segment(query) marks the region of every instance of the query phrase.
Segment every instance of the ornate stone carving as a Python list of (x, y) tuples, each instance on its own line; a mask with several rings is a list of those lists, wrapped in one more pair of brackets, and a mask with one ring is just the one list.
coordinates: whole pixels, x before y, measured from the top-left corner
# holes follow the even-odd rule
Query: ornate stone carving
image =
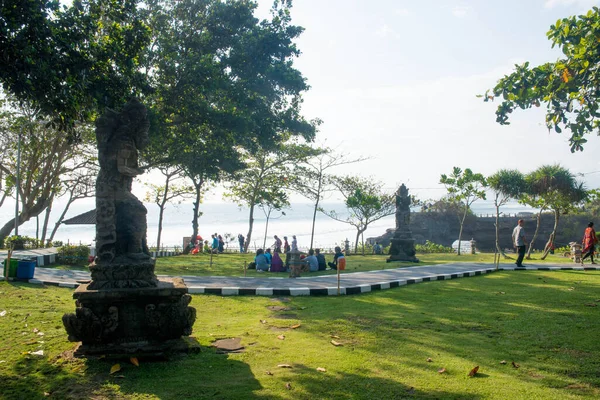
[(82, 307), (79, 303), (75, 311), (77, 312), (63, 315), (63, 323), (67, 331), (69, 341), (76, 342), (80, 341), (91, 342), (101, 342), (113, 333), (118, 326), (119, 315), (118, 308), (114, 306), (110, 306), (104, 316), (98, 317), (90, 308)]
[(151, 258), (146, 241), (147, 224), (146, 219), (147, 209), (131, 192), (133, 178), (143, 172), (138, 163), (138, 151), (147, 146), (149, 124), (144, 106), (135, 99), (130, 101), (120, 113), (108, 109), (96, 122), (96, 132), (100, 169), (96, 185), (96, 207), (97, 211), (96, 238), (97, 258), (90, 267), (92, 278), (91, 289), (107, 288), (142, 287), (156, 286), (157, 282), (154, 272), (154, 262)]
[(396, 211), (395, 215), (396, 223), (396, 229), (391, 240), (390, 255), (386, 262), (397, 261), (402, 261), (419, 262), (418, 258), (416, 258), (415, 241), (412, 236), (410, 228), (410, 208), (411, 200), (406, 186), (402, 184), (396, 193)]

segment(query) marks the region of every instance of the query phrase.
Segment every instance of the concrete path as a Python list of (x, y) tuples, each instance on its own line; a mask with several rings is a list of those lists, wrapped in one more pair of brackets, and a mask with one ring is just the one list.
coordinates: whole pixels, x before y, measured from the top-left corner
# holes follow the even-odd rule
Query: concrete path
[[(274, 296), (315, 295), (337, 295), (337, 275), (331, 275), (295, 278), (271, 277), (275, 274), (265, 272), (265, 277), (254, 277), (250, 278), (217, 276), (212, 277), (192, 276), (182, 276), (191, 293), (201, 293), (223, 295), (261, 295)], [(363, 272), (342, 273), (340, 280), (340, 294), (355, 294), (398, 287), (405, 285), (428, 281), (453, 279), (490, 273), (495, 271), (492, 265), (480, 263), (453, 263), (441, 265), (428, 265)], [(79, 285), (78, 281), (85, 281), (90, 279), (90, 274), (86, 271), (59, 270), (50, 268), (43, 268), (37, 267), (35, 273), (35, 278), (28, 281), (31, 283), (55, 285), (74, 288)], [(584, 268), (573, 264), (547, 264), (529, 265), (525, 268), (517, 268), (513, 266), (501, 264), (499, 270), (599, 270), (588, 265)]]

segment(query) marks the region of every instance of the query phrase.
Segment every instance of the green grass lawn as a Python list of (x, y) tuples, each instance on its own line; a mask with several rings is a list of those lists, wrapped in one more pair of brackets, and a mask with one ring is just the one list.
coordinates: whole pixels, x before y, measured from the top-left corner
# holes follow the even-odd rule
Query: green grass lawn
[[(391, 399), (411, 398), (476, 399), (591, 399), (600, 397), (600, 351), (597, 334), (600, 330), (600, 271), (517, 271), (454, 280), (429, 282), (355, 296), (277, 298), (194, 295), (192, 304), (199, 311), (193, 335), (203, 347), (201, 353), (175, 357), (167, 362), (152, 362), (141, 358), (139, 368), (125, 360), (119, 361), (123, 370), (111, 376), (108, 371), (115, 362), (104, 359), (75, 360), (71, 354), (75, 344), (67, 342), (61, 321), (62, 314), (74, 310), (72, 290), (0, 281), (0, 312), (7, 311), (0, 319), (0, 399), (84, 398), (105, 399)], [(210, 345), (216, 338), (240, 337), (246, 349), (242, 354), (218, 355)], [(479, 373), (470, 379), (467, 372), (479, 365)], [(268, 306), (285, 306), (287, 310), (271, 311)], [(28, 353), (44, 349), (43, 357)], [(288, 364), (293, 368), (279, 368), (277, 364)], [(344, 345), (338, 347), (331, 344), (332, 339)]]
[[(156, 262), (156, 273), (161, 275), (182, 276), (188, 275), (199, 276), (244, 276), (244, 264), (254, 260), (254, 254), (225, 253), (213, 256), (212, 263), (210, 255), (183, 255), (172, 257), (158, 258)], [(419, 265), (431, 265), (462, 262), (474, 262), (493, 263), (494, 255), (490, 253), (479, 253), (475, 255), (437, 254), (416, 254), (422, 263), (385, 263), (388, 256), (362, 255), (351, 256), (347, 257), (347, 272), (355, 272), (404, 267)], [(524, 265), (529, 261), (537, 264), (542, 263), (562, 263), (573, 264), (569, 259), (559, 255), (549, 255), (546, 260), (539, 260), (540, 254), (534, 254), (531, 260), (525, 260)], [(259, 277), (286, 277), (287, 273), (258, 273), (254, 270), (246, 270), (246, 276)], [(76, 269), (85, 270), (87, 267), (76, 267), (64, 265), (55, 265), (50, 267), (65, 269)], [(337, 271), (326, 271), (310, 273), (311, 276), (335, 274)], [(514, 265), (515, 259), (501, 259), (501, 264)], [(326, 260), (331, 261), (334, 255), (326, 253)]]

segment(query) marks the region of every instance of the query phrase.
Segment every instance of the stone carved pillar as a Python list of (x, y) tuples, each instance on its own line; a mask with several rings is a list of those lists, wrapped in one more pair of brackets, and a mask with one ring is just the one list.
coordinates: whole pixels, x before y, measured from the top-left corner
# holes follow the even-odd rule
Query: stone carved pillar
[(396, 229), (393, 238), (391, 239), (390, 254), (386, 262), (400, 261), (415, 262), (420, 262), (416, 257), (415, 242), (410, 229), (410, 208), (411, 200), (406, 187), (403, 183), (396, 193)]

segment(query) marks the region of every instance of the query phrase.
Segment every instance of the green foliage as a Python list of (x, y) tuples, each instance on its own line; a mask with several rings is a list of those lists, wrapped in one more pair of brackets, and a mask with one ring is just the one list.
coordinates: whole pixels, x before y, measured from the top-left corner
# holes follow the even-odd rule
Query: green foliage
[(71, 265), (87, 265), (90, 254), (90, 250), (88, 246), (84, 245), (64, 245), (58, 249), (58, 258), (57, 262), (66, 264)]
[(587, 199), (588, 193), (583, 184), (577, 181), (572, 173), (567, 169), (557, 164), (552, 165), (544, 165), (540, 167), (526, 176), (527, 181), (532, 193), (539, 199), (539, 203), (542, 208), (555, 210), (555, 212), (564, 213), (574, 210), (577, 206)]
[(360, 235), (365, 232), (370, 224), (395, 212), (395, 196), (391, 194), (386, 193), (382, 191), (383, 184), (370, 178), (365, 178), (350, 176), (336, 178), (333, 183), (344, 198), (344, 202), (348, 210), (348, 216), (344, 219), (333, 210), (330, 211), (320, 210), (332, 219), (352, 225), (357, 229), (357, 233), (355, 241), (355, 252), (357, 252)]
[(18, 235), (17, 236), (13, 235), (8, 237), (4, 239), (4, 244), (7, 248), (11, 247), (16, 250), (25, 249), (36, 249), (45, 246), (42, 242), (33, 237)]
[(600, 114), (599, 110), (600, 78), (600, 11), (596, 6), (586, 14), (561, 19), (551, 26), (547, 35), (553, 46), (561, 49), (565, 57), (553, 62), (547, 63), (534, 67), (529, 67), (529, 62), (515, 66), (515, 72), (503, 77), (492, 90), (493, 96), (486, 92), (484, 96), (484, 101), (492, 100), (496, 97), (502, 97), (502, 102), (496, 110), (496, 121), (503, 125), (509, 124), (509, 114), (518, 108), (525, 109), (546, 104), (546, 126), (560, 134), (566, 127), (571, 133), (569, 140), (572, 152), (583, 150), (583, 146), (587, 141), (585, 135), (594, 131), (600, 133)]
[(417, 253), (430, 254), (430, 253), (434, 254), (443, 253), (454, 253), (454, 250), (450, 247), (442, 246), (444, 245), (434, 243), (426, 239), (426, 243), (424, 245), (420, 244), (416, 244), (415, 247)]
[(487, 178), (488, 186), (496, 193), (495, 202), (498, 206), (505, 204), (511, 199), (518, 199), (524, 193), (528, 192), (528, 186), (524, 176), (519, 170), (510, 170), (502, 169)]
[(89, 121), (100, 107), (120, 107), (132, 93), (146, 88), (146, 76), (139, 71), (139, 56), (148, 44), (149, 30), (140, 20), (136, 0), (117, 1), (113, 0), (74, 0), (68, 7), (55, 0), (25, 1), (8, 0), (0, 3), (0, 14), (2, 18), (0, 56), (5, 61), (0, 71), (0, 80), (7, 91), (13, 94), (20, 100), (31, 104), (52, 120), (53, 124), (61, 130), (72, 130), (76, 121)]

